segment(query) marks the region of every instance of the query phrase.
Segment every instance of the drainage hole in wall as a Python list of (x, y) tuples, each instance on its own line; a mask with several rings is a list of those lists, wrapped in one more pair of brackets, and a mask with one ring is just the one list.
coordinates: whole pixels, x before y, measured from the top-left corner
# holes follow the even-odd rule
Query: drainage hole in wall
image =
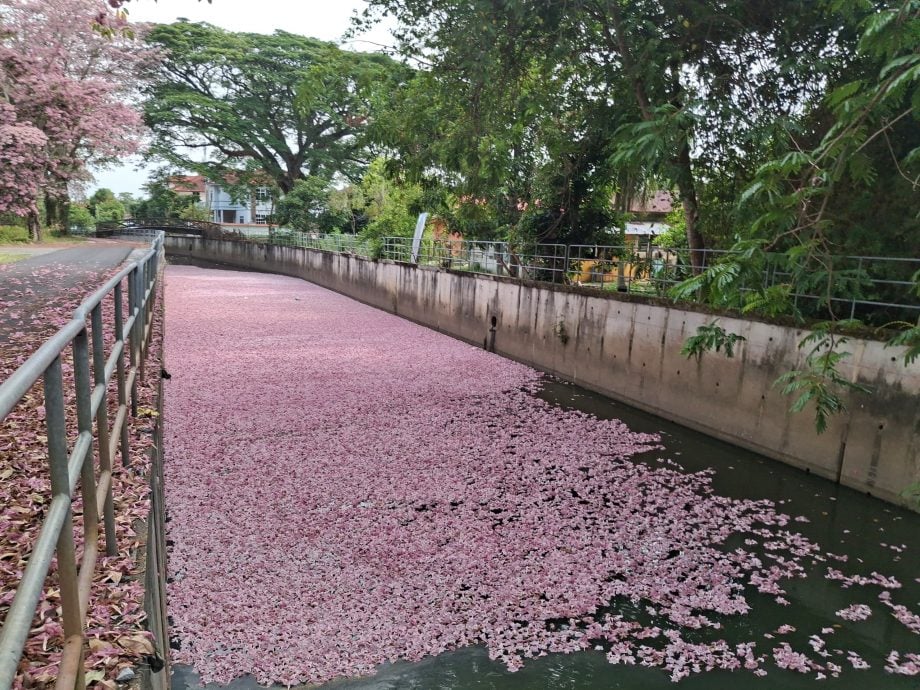
[(720, 385), (720, 383), (718, 382), (715, 383), (716, 387), (719, 387)]
[(879, 424), (878, 429), (880, 430), (884, 429), (884, 423), (880, 423), (882, 424)]

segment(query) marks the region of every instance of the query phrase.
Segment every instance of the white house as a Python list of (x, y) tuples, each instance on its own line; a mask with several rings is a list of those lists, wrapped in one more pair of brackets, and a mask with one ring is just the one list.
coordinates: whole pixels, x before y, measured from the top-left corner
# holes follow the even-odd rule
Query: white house
[(179, 195), (195, 195), (199, 203), (208, 211), (213, 222), (224, 224), (268, 224), (273, 210), (273, 206), (270, 187), (264, 186), (253, 187), (250, 198), (245, 201), (233, 198), (223, 187), (199, 175), (192, 176), (172, 176), (169, 181), (170, 188)]

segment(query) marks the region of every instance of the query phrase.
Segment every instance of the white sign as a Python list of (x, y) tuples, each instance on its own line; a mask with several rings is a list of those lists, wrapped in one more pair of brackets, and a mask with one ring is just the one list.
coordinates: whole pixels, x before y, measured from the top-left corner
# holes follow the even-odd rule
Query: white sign
[(421, 241), (428, 215), (428, 212), (424, 212), (419, 215), (417, 222), (413, 239), (411, 263), (418, 263), (418, 260)]

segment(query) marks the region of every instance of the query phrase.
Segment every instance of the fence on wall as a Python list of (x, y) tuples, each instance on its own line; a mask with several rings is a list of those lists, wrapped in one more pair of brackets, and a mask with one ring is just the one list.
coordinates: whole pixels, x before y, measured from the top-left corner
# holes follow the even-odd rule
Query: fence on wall
[[(656, 247), (648, 237), (626, 245), (577, 244), (521, 244), (448, 238), (422, 240), (417, 260), (413, 262), (412, 237), (387, 237), (371, 240), (352, 234), (319, 234), (265, 226), (250, 226), (244, 229), (207, 223), (183, 229), (177, 224), (167, 227), (162, 221), (129, 219), (120, 223), (123, 228), (161, 227), (170, 234), (181, 233), (212, 239), (236, 240), (344, 253), (371, 259), (385, 259), (472, 273), (498, 275), (532, 281), (574, 285), (667, 298), (672, 288), (693, 275), (689, 250)], [(798, 313), (811, 318), (856, 318), (877, 325), (898, 321), (914, 323), (920, 319), (920, 295), (917, 290), (917, 277), (920, 273), (920, 258), (830, 255), (808, 268), (790, 266), (787, 256), (779, 252), (766, 254), (762, 265), (742, 288), (742, 292), (787, 285), (798, 286), (789, 297)], [(704, 249), (695, 251), (704, 269), (724, 263), (734, 255), (730, 250)], [(704, 295), (690, 296), (683, 299), (704, 301)]]
[[(385, 259), (457, 271), (504, 276), (523, 280), (573, 285), (665, 298), (669, 297), (672, 287), (693, 276), (689, 250), (657, 247), (648, 240), (626, 245), (550, 244), (514, 245), (504, 242), (451, 239), (423, 239), (416, 262), (412, 261), (412, 238), (390, 236), (371, 241), (352, 234), (323, 234), (264, 228), (245, 232), (204, 232), (195, 234), (207, 238), (244, 241), (343, 253), (370, 259)], [(812, 318), (857, 318), (876, 325), (897, 321), (916, 323), (920, 317), (920, 300), (916, 277), (920, 272), (920, 258), (839, 255), (827, 257), (812, 272), (789, 266), (785, 254), (767, 254), (761, 267), (742, 288), (742, 292), (785, 285), (799, 286), (789, 297), (798, 312)], [(704, 268), (716, 266), (733, 257), (733, 251), (706, 249), (696, 251)], [(703, 301), (703, 295), (688, 297)]]
[[(126, 465), (130, 462), (128, 414), (137, 415), (137, 384), (144, 375), (144, 365), (153, 318), (159, 271), (164, 259), (164, 233), (154, 232), (147, 252), (117, 273), (78, 307), (70, 321), (46, 342), (0, 386), (0, 422), (6, 419), (33, 385), (41, 381), (44, 392), (46, 446), (52, 491), (37, 539), (0, 630), (0, 689), (10, 689), (54, 558), (60, 596), (64, 646), (56, 687), (62, 690), (84, 687), (84, 630), (92, 580), (100, 547), (110, 556), (116, 554), (112, 472), (117, 454)], [(82, 557), (78, 559), (72, 506), (78, 490), (82, 503)], [(68, 350), (72, 353), (73, 389), (68, 392), (62, 365)], [(116, 396), (114, 420), (109, 424), (109, 396)], [(75, 422), (76, 440), (69, 444), (67, 426)], [(72, 396), (76, 404), (69, 409), (64, 401)], [(111, 298), (111, 309), (103, 308)], [(148, 230), (136, 234), (151, 235)]]

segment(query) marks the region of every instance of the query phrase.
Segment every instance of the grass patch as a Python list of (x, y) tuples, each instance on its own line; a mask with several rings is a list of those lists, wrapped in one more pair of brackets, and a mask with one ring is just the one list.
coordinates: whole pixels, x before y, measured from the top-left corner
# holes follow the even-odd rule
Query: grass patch
[(29, 242), (29, 238), (27, 229), (18, 226), (0, 225), (0, 245), (7, 244), (20, 244)]
[[(5, 225), (0, 225), (0, 246), (7, 245), (12, 245), (27, 244), (31, 242), (27, 229), (19, 226)], [(47, 228), (43, 230), (41, 244), (45, 243), (64, 242), (85, 242), (87, 237), (63, 232), (59, 230)]]
[(18, 254), (6, 253), (0, 252), (0, 265), (5, 264), (12, 263), (18, 261), (22, 259), (27, 258), (27, 254)]

